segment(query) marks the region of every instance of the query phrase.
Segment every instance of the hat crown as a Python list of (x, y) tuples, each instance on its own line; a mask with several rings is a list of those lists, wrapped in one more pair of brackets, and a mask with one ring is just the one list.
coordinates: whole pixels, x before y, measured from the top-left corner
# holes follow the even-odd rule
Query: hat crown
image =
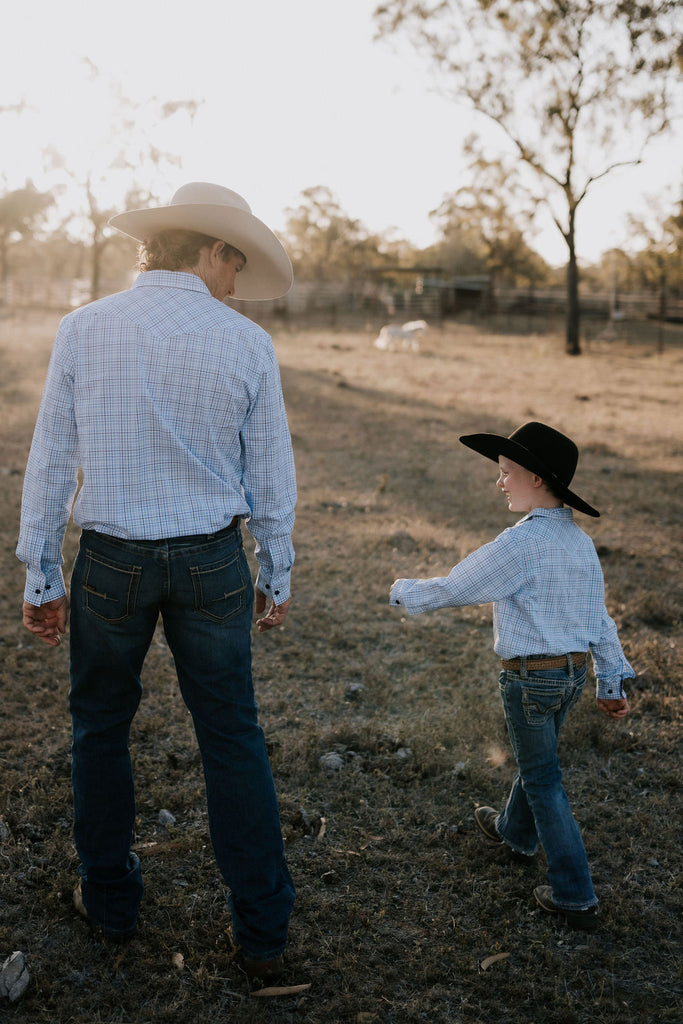
[(234, 297), (238, 299), (276, 299), (285, 296), (292, 286), (293, 274), (291, 262), (282, 244), (273, 231), (253, 214), (249, 205), (241, 195), (224, 186), (205, 182), (190, 182), (177, 189), (169, 205), (127, 211), (109, 218), (109, 224), (143, 244), (162, 231), (173, 230), (189, 231), (225, 241), (244, 254), (247, 263), (236, 279)]
[(522, 446), (546, 468), (550, 475), (560, 481), (564, 486), (568, 486), (574, 475), (578, 462), (578, 448), (570, 438), (545, 424), (532, 421), (521, 426), (509, 436), (509, 440), (513, 441)]
[(496, 463), (502, 455), (550, 483), (554, 495), (574, 508), (594, 517), (599, 517), (600, 512), (571, 491), (569, 487), (578, 463), (578, 448), (570, 438), (543, 423), (533, 421), (524, 424), (507, 437), (491, 433), (482, 433), (460, 436), (460, 442)]
[(247, 213), (251, 213), (251, 208), (244, 198), (232, 190), (216, 184), (201, 182), (191, 182), (182, 186), (176, 191), (171, 200), (171, 206), (182, 205), (211, 205), (229, 207), (243, 210)]

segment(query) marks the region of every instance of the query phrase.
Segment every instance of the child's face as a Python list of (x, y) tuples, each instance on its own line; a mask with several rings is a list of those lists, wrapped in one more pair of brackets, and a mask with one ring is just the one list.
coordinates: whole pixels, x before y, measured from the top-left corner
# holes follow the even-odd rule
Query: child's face
[(507, 497), (509, 511), (526, 513), (542, 504), (545, 490), (542, 478), (516, 463), (500, 455), (498, 460), (499, 468), (499, 476), (495, 486), (500, 488)]

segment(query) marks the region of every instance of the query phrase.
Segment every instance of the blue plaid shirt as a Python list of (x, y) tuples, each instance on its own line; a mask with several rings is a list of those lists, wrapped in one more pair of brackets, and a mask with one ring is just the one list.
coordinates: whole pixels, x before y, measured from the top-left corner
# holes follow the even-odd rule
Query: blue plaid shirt
[(603, 699), (618, 699), (623, 696), (622, 680), (635, 674), (623, 653), (615, 624), (608, 614), (604, 602), (604, 578), (592, 539), (574, 523), (571, 508), (537, 508), (492, 541), (475, 551), (454, 567), (448, 576), (428, 579), (398, 579), (391, 589), (390, 603), (405, 608), (410, 615), (448, 606), (476, 605), (493, 602), (494, 651), (503, 659), (534, 655), (557, 655), (591, 650), (597, 679), (597, 697)]
[(235, 515), (245, 517), (255, 541), (259, 572), (256, 585), (279, 604), (288, 598), (294, 553), (291, 541), (296, 499), (295, 469), (277, 361), (270, 337), (262, 329), (212, 296), (198, 275), (152, 270), (139, 275), (130, 290), (103, 298), (64, 317), (56, 338), (25, 476), (18, 556), (28, 566), (25, 599), (36, 606), (63, 595), (62, 544), (81, 468), (84, 481), (74, 506), (74, 520), (80, 527), (127, 539), (155, 539), (214, 533), (227, 526)]

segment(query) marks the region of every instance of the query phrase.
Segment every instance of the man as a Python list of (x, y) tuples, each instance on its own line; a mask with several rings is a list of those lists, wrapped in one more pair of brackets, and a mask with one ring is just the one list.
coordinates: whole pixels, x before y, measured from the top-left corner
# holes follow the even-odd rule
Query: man
[(254, 590), (241, 539), (240, 520), (247, 519), (259, 565), (255, 600), (259, 632), (283, 624), (290, 604), (291, 541), (296, 493), (294, 465), (276, 357), (268, 334), (222, 302), (228, 296), (249, 299), (281, 297), (292, 287), (292, 265), (280, 242), (238, 194), (216, 185), (195, 182), (178, 189), (169, 206), (125, 212), (109, 222), (140, 242), (139, 275), (130, 290), (101, 299), (64, 317), (56, 338), (26, 473), (18, 556), (27, 566), (23, 624), (46, 644), (57, 645), (66, 628), (68, 610), (60, 550), (81, 468), (84, 481), (74, 506), (74, 520), (83, 532), (71, 582), (70, 708), (73, 728), (72, 767), (75, 843), (81, 862), (74, 900), (77, 910), (109, 938), (124, 939), (133, 934), (143, 890), (139, 860), (131, 849), (135, 808), (128, 738), (141, 693), (140, 672), (160, 614), (174, 659), (181, 691), (193, 718), (204, 770), (211, 837), (218, 865), (229, 888), (234, 933), (249, 977), (268, 978), (283, 972), (282, 958), (295, 892), (285, 859), (275, 791), (252, 689), (250, 635)]

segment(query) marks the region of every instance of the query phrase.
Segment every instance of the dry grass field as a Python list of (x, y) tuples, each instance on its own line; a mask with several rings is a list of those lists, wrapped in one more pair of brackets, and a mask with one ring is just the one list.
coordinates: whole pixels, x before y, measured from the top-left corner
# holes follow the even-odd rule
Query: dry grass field
[[(158, 633), (145, 668), (143, 701), (132, 734), (138, 805), (137, 840), (147, 887), (137, 936), (123, 948), (98, 940), (72, 912), (71, 897), (77, 866), (71, 838), (67, 644), (55, 651), (35, 642), (19, 623), (24, 571), (14, 557), (22, 475), (57, 318), (28, 312), (0, 320), (2, 564), (0, 659), (0, 960), (16, 949), (25, 953), (32, 982), (19, 1001), (0, 1001), (0, 1015), (17, 1024), (189, 1024), (195, 1022), (539, 1024), (673, 1024), (681, 1019), (681, 892), (683, 865), (681, 838), (681, 494), (683, 345), (671, 330), (660, 353), (649, 343), (592, 340), (580, 358), (566, 357), (560, 336), (487, 333), (467, 324), (430, 328), (418, 353), (376, 351), (371, 329), (273, 327), (295, 448), (300, 486), (293, 606), (283, 631), (254, 636), (256, 687), (276, 778), (290, 866), (298, 888), (288, 959), (291, 981), (312, 985), (301, 994), (274, 999), (253, 998), (233, 958), (225, 896), (209, 846), (199, 758), (162, 633)], [(604, 512), (600, 520), (577, 517), (598, 545), (605, 572), (608, 604), (638, 677), (630, 689), (632, 715), (618, 724), (599, 715), (589, 688), (565, 728), (562, 752), (566, 786), (582, 827), (601, 904), (601, 928), (594, 936), (569, 931), (535, 908), (531, 890), (545, 878), (542, 859), (531, 869), (490, 850), (473, 825), (476, 804), (500, 805), (513, 773), (499, 700), (489, 607), (446, 610), (405, 620), (386, 601), (396, 576), (444, 574), (460, 558), (514, 521), (495, 487), (495, 467), (458, 444), (459, 433), (482, 430), (505, 432), (534, 417), (571, 433), (583, 451), (574, 487)], [(77, 539), (70, 529), (64, 550), (69, 565)], [(170, 811), (176, 823), (160, 825), (160, 810)], [(320, 758), (337, 753), (333, 769)]]

